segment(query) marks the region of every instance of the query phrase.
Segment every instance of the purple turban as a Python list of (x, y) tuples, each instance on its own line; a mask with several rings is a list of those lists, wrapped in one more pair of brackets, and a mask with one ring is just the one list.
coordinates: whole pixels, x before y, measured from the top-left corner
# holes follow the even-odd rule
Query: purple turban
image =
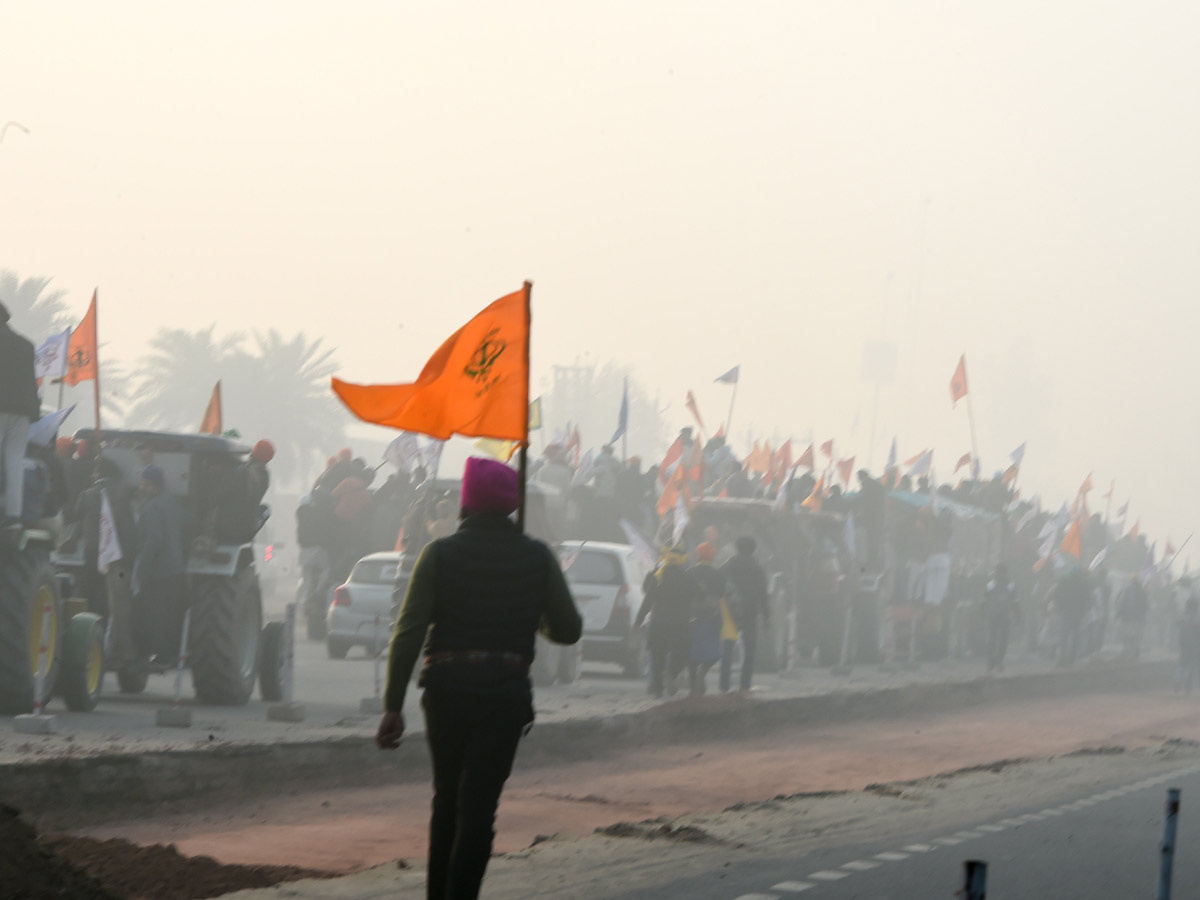
[(503, 463), (494, 460), (472, 457), (466, 461), (461, 491), (461, 507), (466, 514), (494, 513), (509, 514), (517, 510), (519, 503), (519, 473)]

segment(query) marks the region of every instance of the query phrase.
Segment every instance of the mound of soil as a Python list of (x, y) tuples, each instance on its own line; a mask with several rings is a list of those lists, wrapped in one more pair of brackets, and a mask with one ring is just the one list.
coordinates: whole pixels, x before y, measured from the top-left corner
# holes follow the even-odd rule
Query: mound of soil
[(122, 900), (91, 877), (78, 870), (50, 849), (40, 844), (35, 830), (21, 820), (17, 811), (0, 804), (0, 891), (7, 900), (41, 900), (46, 897), (61, 900)]
[(189, 857), (179, 853), (174, 845), (140, 846), (120, 839), (98, 840), (68, 835), (48, 835), (40, 837), (40, 843), (78, 870), (85, 872), (124, 900), (202, 900), (245, 889), (268, 887), (284, 882), (308, 878), (329, 878), (333, 874), (295, 867), (227, 865), (207, 856)]
[(328, 878), (333, 874), (294, 867), (223, 865), (210, 857), (188, 857), (179, 853), (173, 845), (140, 846), (123, 840), (99, 840), (63, 835), (40, 835), (20, 817), (18, 811), (0, 803), (0, 895), (6, 900), (204, 900), (247, 888), (260, 888), (305, 878)]

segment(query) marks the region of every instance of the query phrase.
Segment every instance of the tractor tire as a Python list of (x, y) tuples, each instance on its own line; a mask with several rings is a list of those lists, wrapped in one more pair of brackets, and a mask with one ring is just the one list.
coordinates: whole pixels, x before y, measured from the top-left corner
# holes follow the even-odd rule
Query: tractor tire
[(79, 712), (91, 712), (96, 706), (101, 694), (104, 672), (104, 644), (105, 630), (101, 618), (93, 613), (82, 613), (73, 617), (67, 626), (64, 637), (62, 659), (58, 684), (62, 696), (69, 710)]
[(259, 678), (260, 694), (263, 700), (273, 702), (282, 701), (285, 678), (286, 652), (286, 641), (285, 624), (281, 622), (270, 622), (263, 628), (261, 643), (261, 657), (259, 663)]
[(326, 639), (327, 654), (330, 659), (345, 659), (350, 649), (351, 644), (336, 638), (330, 637)]
[(245, 705), (251, 697), (257, 680), (262, 619), (261, 597), (255, 572), (251, 565), (242, 565), (233, 576), (204, 576), (196, 578), (192, 585), (191, 629), (188, 653), (196, 697), (202, 703), (213, 705)]
[(52, 696), (61, 654), (61, 609), (55, 576), (46, 549), (28, 545), (24, 550), (0, 549), (0, 715), (26, 714), (33, 710), (44, 604), (49, 601), (52, 606), (51, 624), (47, 636), (48, 660), (43, 680), (43, 700)]

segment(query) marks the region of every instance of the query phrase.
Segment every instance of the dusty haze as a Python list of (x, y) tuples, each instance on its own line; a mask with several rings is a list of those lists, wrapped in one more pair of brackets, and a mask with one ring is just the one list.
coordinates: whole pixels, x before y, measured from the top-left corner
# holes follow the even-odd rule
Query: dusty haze
[[(1101, 494), (1111, 478), (1145, 528), (1178, 544), (1192, 530), (1200, 417), (1187, 399), (1200, 366), (1193, 353), (1200, 226), (1200, 57), (1194, 52), (1200, 12), (1193, 4), (871, 2), (507, 4), (356, 3), (335, 11), (331, 3), (44, 4), (9, 2), (0, 7), (0, 121), (19, 120), (32, 134), (10, 130), (0, 148), (0, 267), (53, 278), (79, 314), (100, 285), (103, 342), (131, 362), (158, 326), (284, 327), (327, 338), (350, 380), (409, 380), (448, 331), (527, 277), (535, 280), (535, 392), (552, 364), (582, 359), (628, 363), (669, 402), (671, 426), (686, 424), (682, 395), (691, 387), (710, 420), (722, 418), (729, 394), (711, 380), (735, 364), (743, 365), (735, 434), (835, 436), (839, 453), (882, 460), (894, 432), (904, 458), (932, 444), (942, 478), (970, 445), (965, 406), (951, 412), (947, 385), (959, 354), (966, 352), (985, 472), (1005, 467), (1008, 451), (1028, 440), (1022, 487), (1057, 503), (1093, 471)], [(876, 447), (869, 448), (872, 388), (861, 379), (865, 339), (897, 343), (897, 380), (881, 390)]]

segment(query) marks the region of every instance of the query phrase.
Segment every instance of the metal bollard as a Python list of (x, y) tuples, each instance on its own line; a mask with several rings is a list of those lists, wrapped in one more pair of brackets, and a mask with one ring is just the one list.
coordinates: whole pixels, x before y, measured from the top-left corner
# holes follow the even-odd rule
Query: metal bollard
[(45, 679), (50, 669), (48, 638), (52, 623), (54, 608), (53, 599), (47, 599), (43, 604), (43, 615), (35, 681), (34, 716), (41, 716), (46, 701)]
[(383, 709), (382, 692), (382, 668), (383, 656), (387, 647), (386, 642), (381, 642), (379, 634), (382, 623), (381, 617), (377, 615), (374, 620), (373, 643), (375, 652), (373, 661), (374, 691), (372, 696), (360, 699), (360, 712), (368, 714), (382, 713)]
[(188, 609), (185, 613), (182, 626), (182, 632), (180, 652), (175, 674), (173, 705), (179, 706), (182, 696), (183, 673), (187, 665), (191, 609)]
[(294, 700), (294, 639), (296, 616), (296, 603), (287, 603), (285, 610), (283, 683), (282, 688), (283, 700), (284, 704), (292, 704)]
[(1170, 788), (1167, 793), (1166, 816), (1163, 841), (1161, 848), (1161, 862), (1159, 887), (1157, 896), (1158, 900), (1170, 900), (1173, 864), (1181, 791), (1177, 788)]
[(987, 862), (978, 860), (965, 860), (964, 865), (964, 882), (961, 894), (964, 900), (985, 900), (986, 894)]
[(296, 603), (286, 604), (283, 633), (281, 686), (282, 702), (267, 707), (267, 720), (295, 723), (303, 721), (306, 715), (305, 706), (294, 702), (295, 643), (294, 638), (296, 618)]

